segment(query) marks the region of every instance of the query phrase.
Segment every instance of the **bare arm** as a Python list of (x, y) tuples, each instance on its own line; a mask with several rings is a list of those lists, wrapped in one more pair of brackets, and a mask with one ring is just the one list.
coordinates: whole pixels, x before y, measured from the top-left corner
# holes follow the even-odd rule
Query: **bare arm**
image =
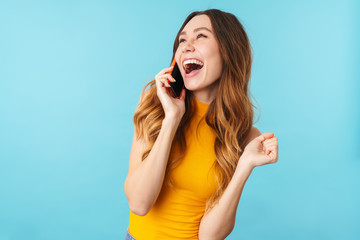
[(169, 87), (168, 79), (173, 82), (175, 81), (168, 72), (172, 68), (166, 68), (159, 72), (155, 77), (158, 97), (164, 110), (165, 118), (163, 119), (160, 131), (148, 156), (142, 161), (142, 155), (147, 143), (142, 139), (137, 139), (135, 132), (134, 134), (129, 163), (129, 170), (124, 187), (125, 193), (128, 199), (130, 210), (137, 215), (146, 215), (150, 210), (156, 201), (162, 187), (164, 179), (172, 142), (182, 117), (185, 112), (185, 91), (184, 88), (179, 99), (176, 99), (170, 96), (166, 88)]
[(260, 131), (254, 128), (251, 135), (250, 140), (253, 139), (246, 147), (243, 154), (239, 160), (239, 162), (234, 174), (229, 184), (217, 204), (207, 213), (202, 218), (199, 229), (199, 239), (201, 240), (212, 239), (210, 240), (225, 239), (231, 232), (235, 225), (236, 212), (244, 186), (253, 169), (258, 166), (277, 162), (278, 156), (278, 147), (277, 138), (271, 133), (265, 133), (260, 136)]
[(129, 202), (130, 210), (137, 215), (146, 215), (155, 202), (161, 190), (164, 178), (172, 141), (176, 131), (178, 123), (170, 118), (164, 118), (160, 132), (148, 156), (141, 162), (141, 157), (145, 147), (145, 142), (141, 140), (137, 140), (134, 132), (134, 134), (132, 147), (130, 155), (128, 176), (125, 181), (124, 189)]
[(235, 173), (233, 177), (228, 186), (224, 192), (218, 203), (202, 218), (199, 229), (199, 239), (203, 240), (212, 239), (210, 240), (224, 239), (231, 233), (235, 225), (236, 212), (244, 186), (246, 182), (252, 171), (251, 168), (240, 168)]

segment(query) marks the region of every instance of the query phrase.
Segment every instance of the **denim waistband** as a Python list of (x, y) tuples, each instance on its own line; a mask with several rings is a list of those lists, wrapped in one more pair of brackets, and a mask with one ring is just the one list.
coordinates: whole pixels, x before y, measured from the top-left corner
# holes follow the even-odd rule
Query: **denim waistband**
[(137, 240), (129, 233), (128, 229), (125, 237), (125, 240)]

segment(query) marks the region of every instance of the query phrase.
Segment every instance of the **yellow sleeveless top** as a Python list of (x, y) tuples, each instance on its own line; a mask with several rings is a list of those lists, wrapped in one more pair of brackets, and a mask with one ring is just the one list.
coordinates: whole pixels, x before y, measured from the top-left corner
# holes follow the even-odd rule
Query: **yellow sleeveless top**
[[(174, 187), (169, 187), (164, 183), (158, 198), (150, 211), (144, 216), (138, 216), (130, 211), (130, 218), (128, 231), (136, 240), (167, 239), (198, 239), (198, 234), (200, 222), (205, 210), (207, 200), (216, 190), (217, 185), (213, 165), (216, 159), (214, 148), (215, 134), (211, 128), (206, 124), (204, 117), (209, 105), (201, 102), (195, 98), (197, 106), (197, 110), (191, 121), (188, 129), (185, 133), (187, 148), (184, 156), (178, 166), (169, 172), (173, 182)], [(176, 156), (178, 151), (175, 146), (170, 154), (169, 160)]]

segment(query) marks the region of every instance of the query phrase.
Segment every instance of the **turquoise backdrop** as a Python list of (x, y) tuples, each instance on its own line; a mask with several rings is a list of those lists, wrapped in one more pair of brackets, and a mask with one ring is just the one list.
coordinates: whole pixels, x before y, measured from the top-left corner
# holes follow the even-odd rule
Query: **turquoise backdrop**
[(251, 82), (251, 90), (259, 119), (255, 125), (262, 132), (274, 132), (279, 139), (279, 160), (277, 164), (256, 168), (247, 182), (238, 208), (236, 226), (227, 239), (271, 240), (294, 239), (360, 239), (360, 159), (359, 155), (360, 115), (360, 2), (355, 0), (250, 1), (169, 1), (61, 0), (41, 1), (0, 0), (0, 240), (72, 240), (123, 239), (128, 225), (129, 210), (123, 188), (128, 168), (128, 162), (133, 132), (132, 117), (144, 84), (162, 69), (169, 65), (174, 37), (188, 14), (195, 10), (217, 8), (235, 14), (243, 24), (249, 36), (254, 54)]

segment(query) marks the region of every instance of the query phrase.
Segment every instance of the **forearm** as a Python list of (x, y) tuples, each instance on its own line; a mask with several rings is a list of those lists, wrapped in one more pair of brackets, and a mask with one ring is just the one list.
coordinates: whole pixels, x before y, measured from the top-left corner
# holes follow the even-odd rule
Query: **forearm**
[(238, 166), (231, 180), (219, 201), (211, 210), (204, 215), (201, 221), (199, 229), (199, 240), (205, 240), (209, 239), (213, 240), (218, 239), (225, 239), (231, 232), (235, 224), (236, 212), (244, 186), (246, 182), (252, 171), (252, 168), (245, 166)]
[(165, 118), (162, 123), (162, 126), (158, 136), (149, 154), (128, 176), (125, 182), (125, 192), (128, 198), (130, 209), (133, 209), (136, 214), (145, 215), (151, 208), (155, 202), (159, 194), (162, 187), (172, 143), (174, 137), (179, 123), (169, 118)]

